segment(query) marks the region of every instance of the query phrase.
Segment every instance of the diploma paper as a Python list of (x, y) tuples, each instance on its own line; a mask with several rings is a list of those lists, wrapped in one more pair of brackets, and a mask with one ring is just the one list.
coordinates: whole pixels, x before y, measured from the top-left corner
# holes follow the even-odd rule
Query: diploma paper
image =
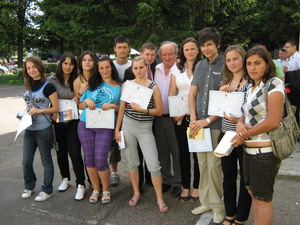
[(242, 114), (241, 109), (241, 107), (244, 101), (244, 92), (233, 92), (229, 93), (221, 91), (215, 91), (211, 90), (209, 94), (209, 96), (208, 115), (213, 115), (223, 117), (225, 113), (228, 117), (231, 114), (239, 118)]
[(192, 139), (188, 137), (188, 142), (189, 152), (211, 152), (213, 151), (211, 137), (210, 128), (205, 128), (204, 131), (204, 139)]
[(32, 125), (32, 118), (30, 114), (29, 116), (27, 112), (22, 118), (18, 129), (14, 140), (15, 142), (19, 134), (27, 128)]
[(228, 156), (230, 155), (232, 150), (234, 147), (232, 145), (231, 140), (236, 134), (236, 132), (232, 131), (227, 131), (218, 145), (214, 152), (214, 154), (218, 157)]
[(184, 114), (189, 114), (188, 98), (187, 94), (186, 96), (169, 96), (168, 99), (169, 105), (169, 109), (170, 117), (179, 116), (186, 115)]
[(101, 109), (96, 108), (95, 110), (90, 110), (88, 107), (86, 110), (86, 128), (101, 128), (114, 129), (115, 117), (114, 109), (103, 110)]
[(59, 100), (59, 110), (60, 108), (59, 116), (56, 122), (62, 122), (73, 119), (78, 119), (78, 111), (76, 103), (72, 100)]
[(124, 88), (122, 92), (121, 99), (121, 100), (126, 102), (129, 103), (133, 103), (131, 102), (138, 104), (141, 108), (146, 109), (147, 109), (149, 103), (152, 95), (153, 94), (153, 90), (151, 89), (135, 83), (131, 81), (126, 81), (124, 85)]
[(125, 148), (125, 142), (124, 135), (123, 131), (120, 131), (120, 137), (121, 139), (119, 143), (118, 141), (119, 149), (121, 150)]

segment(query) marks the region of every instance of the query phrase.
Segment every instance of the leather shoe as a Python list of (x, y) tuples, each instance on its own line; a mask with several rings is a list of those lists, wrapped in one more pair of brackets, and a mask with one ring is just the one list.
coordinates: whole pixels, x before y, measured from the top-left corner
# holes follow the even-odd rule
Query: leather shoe
[(176, 198), (180, 196), (181, 191), (181, 187), (175, 186), (172, 188), (172, 189), (171, 195), (173, 195), (171, 196)]
[(163, 183), (162, 186), (162, 193), (164, 193), (168, 191), (168, 189), (172, 188), (171, 187), (171, 185), (168, 185)]

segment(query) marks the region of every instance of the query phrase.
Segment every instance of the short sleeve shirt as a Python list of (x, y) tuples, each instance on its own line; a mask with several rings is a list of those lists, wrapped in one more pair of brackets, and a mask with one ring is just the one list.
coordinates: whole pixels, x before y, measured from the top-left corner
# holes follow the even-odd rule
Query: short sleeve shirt
[[(94, 101), (95, 102), (96, 108), (102, 108), (103, 103), (110, 103), (119, 105), (120, 103), (121, 90), (121, 86), (112, 86), (103, 82), (93, 91), (89, 89), (85, 91), (80, 99), (80, 103), (86, 99), (90, 99)], [(80, 119), (81, 121), (86, 122), (86, 109), (84, 109), (81, 114)]]
[[(242, 107), (242, 111), (245, 118), (245, 124), (247, 125), (254, 126), (264, 121), (267, 117), (268, 113), (267, 114), (267, 109), (264, 92), (265, 90), (265, 84), (262, 80), (258, 86), (254, 90), (252, 86), (248, 88), (247, 93), (246, 101), (244, 103)], [(274, 92), (279, 92), (285, 95), (285, 91), (283, 82), (278, 78), (274, 77), (270, 83), (268, 90), (268, 95), (269, 95)], [(258, 135), (253, 136), (248, 140), (245, 141), (246, 143), (256, 141), (254, 142), (265, 141), (270, 141), (269, 135), (267, 133), (263, 133)]]
[(178, 96), (185, 96), (189, 94), (189, 92), (191, 84), (193, 78), (188, 78), (187, 73), (187, 69), (186, 69), (182, 72), (179, 70), (177, 66), (173, 66), (171, 70), (171, 74), (175, 76), (176, 80), (176, 86), (178, 90)]
[[(208, 113), (209, 91), (212, 90), (219, 90), (220, 85), (222, 80), (221, 71), (224, 64), (224, 59), (220, 53), (215, 60), (211, 63), (206, 59), (200, 61), (196, 64), (193, 80), (191, 85), (198, 86), (198, 91), (196, 99), (196, 111), (197, 119), (201, 120), (206, 118), (209, 116)], [(214, 129), (221, 129), (221, 120), (219, 119), (209, 125), (208, 127)], [(207, 85), (206, 83), (206, 79), (208, 79)]]

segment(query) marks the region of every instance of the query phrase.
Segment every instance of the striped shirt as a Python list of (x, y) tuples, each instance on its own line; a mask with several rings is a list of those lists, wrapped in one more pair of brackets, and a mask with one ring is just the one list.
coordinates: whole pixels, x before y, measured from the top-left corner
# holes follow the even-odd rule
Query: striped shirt
[[(139, 121), (144, 121), (151, 122), (154, 118), (155, 117), (141, 112), (136, 112), (138, 111), (133, 110), (130, 104), (126, 104), (125, 111), (125, 115), (132, 119)], [(154, 103), (153, 94), (148, 105), (147, 109), (153, 109), (154, 107)], [(154, 85), (155, 87), (155, 82), (151, 81), (148, 86), (148, 88), (153, 89)]]
[[(227, 131), (236, 131), (236, 123), (233, 122), (223, 117), (222, 118), (222, 125), (221, 130), (224, 134)], [(246, 99), (246, 95), (247, 89), (249, 85), (249, 84), (247, 81), (242, 88), (236, 91), (240, 92), (244, 92), (244, 102)]]

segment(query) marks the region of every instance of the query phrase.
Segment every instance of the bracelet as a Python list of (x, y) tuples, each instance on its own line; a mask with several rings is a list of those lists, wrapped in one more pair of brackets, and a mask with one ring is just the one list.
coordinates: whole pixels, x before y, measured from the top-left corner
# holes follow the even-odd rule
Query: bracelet
[(206, 118), (206, 120), (208, 123), (209, 125), (211, 122), (212, 121), (208, 118), (210, 117)]

